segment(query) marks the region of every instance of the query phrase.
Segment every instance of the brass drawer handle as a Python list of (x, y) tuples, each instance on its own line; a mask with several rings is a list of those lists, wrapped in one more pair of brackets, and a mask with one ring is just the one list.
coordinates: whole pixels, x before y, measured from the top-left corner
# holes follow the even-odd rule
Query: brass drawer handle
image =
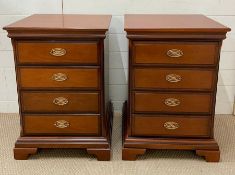
[(179, 124), (175, 122), (171, 121), (167, 122), (165, 122), (164, 125), (165, 128), (169, 130), (174, 130), (179, 128)]
[(166, 79), (168, 82), (175, 83), (180, 82), (182, 79), (180, 75), (174, 74), (168, 74), (167, 76), (166, 74)]
[(173, 107), (176, 106), (180, 105), (180, 100), (173, 98), (167, 98), (167, 100), (166, 98), (164, 102), (165, 104), (165, 105)]
[(56, 73), (54, 74), (53, 74), (52, 78), (54, 81), (58, 81), (59, 82), (67, 80), (67, 78), (68, 78), (66, 74), (60, 73)]
[(59, 106), (63, 106), (67, 104), (69, 103), (67, 102), (69, 102), (67, 98), (62, 97), (58, 97), (54, 99), (53, 102), (54, 104)]
[(169, 57), (176, 58), (183, 56), (183, 51), (182, 51), (178, 49), (171, 49), (167, 51), (167, 54)]
[(70, 123), (68, 121), (64, 120), (59, 120), (55, 122), (54, 125), (55, 126), (58, 128), (66, 128), (70, 126)]
[(64, 56), (66, 54), (66, 50), (62, 48), (55, 48), (51, 49), (50, 53), (51, 55), (59, 57), (60, 56)]

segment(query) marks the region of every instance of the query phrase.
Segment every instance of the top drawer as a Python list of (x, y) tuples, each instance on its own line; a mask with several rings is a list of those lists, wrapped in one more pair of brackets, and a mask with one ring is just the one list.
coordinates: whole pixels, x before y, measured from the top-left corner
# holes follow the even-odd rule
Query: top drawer
[(202, 65), (212, 65), (217, 63), (218, 52), (219, 50), (218, 43), (214, 42), (146, 42), (142, 42), (138, 41), (140, 42), (134, 42), (133, 45), (133, 64), (174, 64), (174, 65), (178, 64), (193, 65), (191, 64)]
[(19, 63), (22, 64), (75, 64), (97, 64), (99, 63), (98, 44), (97, 42), (79, 42), (69, 43), (63, 42), (59, 43), (55, 42), (19, 42), (17, 45), (18, 58), (17, 58)]

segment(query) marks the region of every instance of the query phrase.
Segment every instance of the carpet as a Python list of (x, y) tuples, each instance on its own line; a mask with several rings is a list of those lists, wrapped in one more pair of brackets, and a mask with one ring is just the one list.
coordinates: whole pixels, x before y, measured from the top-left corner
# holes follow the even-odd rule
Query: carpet
[(86, 154), (86, 150), (72, 149), (43, 149), (38, 152), (38, 154), (31, 156), (28, 160), (18, 161), (14, 160), (12, 151), (15, 141), (19, 135), (20, 126), (18, 114), (0, 114), (0, 175), (235, 175), (235, 117), (231, 115), (217, 115), (215, 119), (215, 137), (219, 144), (221, 152), (221, 159), (219, 163), (208, 163), (201, 157), (195, 155), (193, 151), (156, 150), (148, 150), (146, 154), (139, 156), (137, 161), (121, 161), (121, 116), (117, 113), (114, 118), (113, 130), (112, 155), (111, 161), (103, 162), (99, 161), (98, 162), (94, 156)]

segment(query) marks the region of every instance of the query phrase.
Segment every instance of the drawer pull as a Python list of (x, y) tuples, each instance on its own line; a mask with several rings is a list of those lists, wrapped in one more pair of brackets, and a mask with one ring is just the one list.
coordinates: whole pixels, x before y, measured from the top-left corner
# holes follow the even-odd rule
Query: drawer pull
[(174, 130), (178, 128), (179, 128), (179, 124), (175, 122), (169, 121), (170, 122), (165, 122), (164, 125), (165, 128), (169, 130)]
[(50, 54), (54, 56), (58, 56), (56, 57), (60, 56), (64, 56), (66, 54), (66, 50), (62, 48), (53, 48), (52, 50), (51, 48)]
[(70, 123), (67, 121), (63, 120), (59, 120), (55, 122), (54, 125), (55, 126), (58, 128), (66, 128), (70, 126)]
[(67, 80), (67, 75), (62, 73), (56, 73), (54, 74), (53, 74), (52, 78), (54, 81), (58, 81), (59, 82)]
[(180, 82), (182, 78), (181, 77), (180, 75), (174, 74), (169, 74), (166, 76), (166, 80), (169, 82), (174, 83)]
[(53, 102), (55, 105), (62, 106), (68, 104), (68, 99), (67, 99), (63, 97), (58, 97), (54, 99)]
[(167, 98), (166, 100), (165, 98), (165, 103), (164, 101), (165, 105), (173, 107), (176, 106), (180, 105), (180, 100), (173, 98)]
[(183, 56), (183, 52), (181, 50), (177, 49), (171, 49), (167, 51), (167, 54), (169, 57), (176, 58)]

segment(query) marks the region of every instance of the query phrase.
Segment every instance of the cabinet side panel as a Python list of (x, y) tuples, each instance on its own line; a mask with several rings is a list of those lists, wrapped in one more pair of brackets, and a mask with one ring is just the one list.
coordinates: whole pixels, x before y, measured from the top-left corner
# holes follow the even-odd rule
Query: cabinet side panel
[(107, 31), (106, 36), (106, 38), (104, 40), (104, 81), (105, 97), (105, 108), (107, 108), (107, 105), (110, 100), (109, 91), (109, 36)]

